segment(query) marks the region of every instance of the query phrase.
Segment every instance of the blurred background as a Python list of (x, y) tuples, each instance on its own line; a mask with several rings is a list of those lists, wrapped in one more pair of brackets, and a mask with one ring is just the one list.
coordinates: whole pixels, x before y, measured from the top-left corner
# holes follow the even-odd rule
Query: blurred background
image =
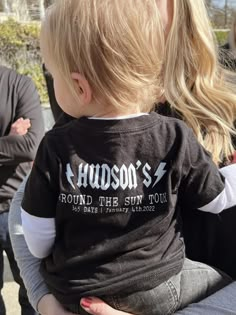
[(230, 28), (231, 27), (232, 19), (236, 14), (236, 0), (206, 0), (206, 3), (208, 7), (210, 17), (212, 22), (213, 28), (218, 29), (226, 30)]

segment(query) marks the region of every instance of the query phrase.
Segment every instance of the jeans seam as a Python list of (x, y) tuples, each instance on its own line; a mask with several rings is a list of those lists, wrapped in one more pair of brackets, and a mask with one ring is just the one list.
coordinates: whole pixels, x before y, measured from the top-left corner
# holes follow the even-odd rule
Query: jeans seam
[(172, 295), (174, 298), (174, 304), (172, 308), (170, 308), (167, 314), (168, 315), (173, 313), (173, 311), (175, 311), (178, 306), (179, 302), (179, 299), (177, 291), (174, 285), (171, 280), (167, 280), (166, 283), (166, 284), (170, 290), (172, 294)]

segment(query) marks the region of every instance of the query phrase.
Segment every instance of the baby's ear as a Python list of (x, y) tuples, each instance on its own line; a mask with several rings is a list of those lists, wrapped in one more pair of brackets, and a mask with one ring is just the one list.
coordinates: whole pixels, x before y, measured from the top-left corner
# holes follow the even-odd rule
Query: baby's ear
[(79, 73), (76, 72), (70, 73), (75, 85), (76, 91), (81, 101), (84, 105), (86, 105), (90, 104), (92, 97), (92, 91), (90, 86), (88, 82), (85, 78), (84, 76)]

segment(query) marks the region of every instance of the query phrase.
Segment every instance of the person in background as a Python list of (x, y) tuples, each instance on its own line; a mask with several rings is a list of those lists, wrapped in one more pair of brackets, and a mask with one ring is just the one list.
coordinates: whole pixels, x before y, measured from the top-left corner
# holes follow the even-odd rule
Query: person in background
[(225, 44), (221, 47), (220, 56), (220, 60), (225, 67), (232, 70), (236, 71), (236, 15), (233, 19), (232, 25), (230, 30), (227, 43)]
[[(38, 93), (31, 79), (5, 67), (1, 66), (0, 69), (0, 159), (0, 291), (3, 287), (3, 276), (4, 262), (3, 251), (7, 255), (12, 273), (15, 281), (19, 284), (19, 303), (21, 307), (21, 315), (27, 315), (36, 314), (29, 302), (25, 288), (19, 273), (19, 269), (15, 260), (10, 240), (8, 226), (8, 220), (9, 210), (12, 199), (20, 184), (31, 169), (33, 159), (34, 159), (39, 143), (43, 136), (44, 132), (43, 121)], [(0, 315), (6, 315), (6, 310), (2, 295), (0, 295)]]
[[(236, 99), (234, 93), (235, 86), (228, 83), (225, 79), (224, 71), (218, 63), (217, 51), (203, 1), (185, 0), (159, 0), (158, 4), (166, 35), (166, 58), (164, 70), (165, 85), (163, 99), (169, 102), (157, 106), (157, 110), (165, 115), (177, 116), (187, 122), (193, 129), (197, 137), (213, 155), (214, 161), (218, 164), (226, 157), (233, 154), (233, 145), (229, 135), (225, 136), (226, 132), (219, 132), (225, 124), (231, 123), (235, 118), (235, 109)], [(19, 206), (24, 191), (22, 186), (15, 200), (11, 223), (12, 233), (12, 238), (23, 276), (27, 284), (32, 303), (43, 314), (69, 314), (52, 296), (38, 273), (39, 261), (28, 253), (20, 225)], [(205, 232), (200, 232), (198, 223), (189, 234), (190, 239), (194, 228), (199, 234), (203, 234), (204, 243), (206, 243)], [(112, 310), (111, 314), (122, 314), (118, 311)], [(90, 303), (90, 312), (96, 305)], [(199, 240), (198, 245), (200, 251), (202, 244)], [(227, 254), (224, 259), (229, 261)], [(24, 258), (27, 254), (27, 263)], [(191, 246), (192, 251), (196, 250)]]

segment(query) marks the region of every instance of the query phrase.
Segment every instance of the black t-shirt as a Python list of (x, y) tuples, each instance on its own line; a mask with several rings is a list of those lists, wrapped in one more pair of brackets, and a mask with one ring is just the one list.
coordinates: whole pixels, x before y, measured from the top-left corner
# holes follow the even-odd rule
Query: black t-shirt
[(78, 119), (47, 133), (41, 144), (27, 186), (22, 208), (34, 216), (56, 219), (56, 239), (52, 254), (43, 261), (41, 270), (52, 293), (63, 303), (77, 303), (81, 296), (92, 295), (98, 296), (131, 292), (148, 289), (158, 285), (180, 271), (182, 267), (184, 255), (184, 246), (181, 236), (178, 205), (194, 209), (204, 206), (217, 197), (224, 188), (224, 182), (209, 155), (199, 144), (190, 129), (181, 120), (161, 116), (154, 112), (148, 115), (121, 120), (97, 120), (85, 118)]

